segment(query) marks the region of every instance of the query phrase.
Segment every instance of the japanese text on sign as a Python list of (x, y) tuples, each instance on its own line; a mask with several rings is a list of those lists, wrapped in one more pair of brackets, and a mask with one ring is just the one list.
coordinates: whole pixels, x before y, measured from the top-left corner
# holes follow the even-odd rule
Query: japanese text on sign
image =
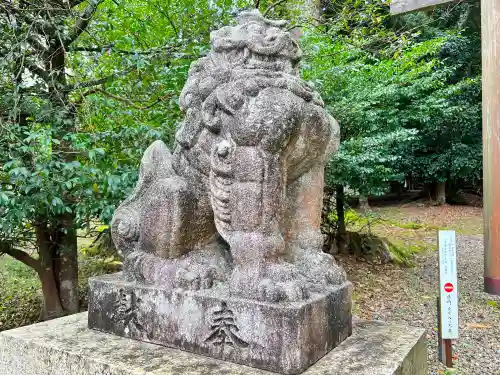
[(439, 270), (441, 311), (441, 333), (443, 339), (458, 339), (458, 298), (457, 275), (456, 246), (456, 235), (454, 231), (439, 231)]

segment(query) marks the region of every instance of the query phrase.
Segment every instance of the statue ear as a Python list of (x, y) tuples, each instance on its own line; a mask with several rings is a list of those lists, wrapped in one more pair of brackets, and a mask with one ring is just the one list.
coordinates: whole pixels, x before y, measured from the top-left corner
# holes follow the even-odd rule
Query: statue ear
[(166, 145), (161, 140), (157, 140), (150, 145), (146, 150), (141, 160), (139, 177), (140, 181), (150, 180), (154, 177), (161, 178), (168, 177), (174, 175), (175, 173), (172, 167), (172, 155)]

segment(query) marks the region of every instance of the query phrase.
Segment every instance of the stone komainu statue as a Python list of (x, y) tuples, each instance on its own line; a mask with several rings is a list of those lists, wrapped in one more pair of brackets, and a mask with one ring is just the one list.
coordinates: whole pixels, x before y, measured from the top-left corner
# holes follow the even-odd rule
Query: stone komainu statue
[(148, 148), (142, 160), (139, 181), (135, 190), (116, 211), (112, 225), (113, 240), (124, 256), (124, 273), (130, 279), (167, 288), (181, 288), (194, 290), (226, 286), (232, 295), (272, 302), (308, 299), (310, 294), (345, 281), (345, 273), (335, 263), (332, 257), (322, 252), (323, 239), (320, 230), (325, 160), (338, 148), (339, 128), (335, 120), (325, 111), (322, 100), (310, 85), (298, 77), (298, 66), (301, 54), (298, 44), (284, 28), (286, 22), (264, 19), (257, 10), (240, 13), (237, 26), (225, 27), (211, 34), (212, 52), (191, 65), (189, 77), (180, 97), (181, 108), (186, 111), (185, 120), (176, 135), (176, 145), (172, 155), (162, 141), (157, 141)]

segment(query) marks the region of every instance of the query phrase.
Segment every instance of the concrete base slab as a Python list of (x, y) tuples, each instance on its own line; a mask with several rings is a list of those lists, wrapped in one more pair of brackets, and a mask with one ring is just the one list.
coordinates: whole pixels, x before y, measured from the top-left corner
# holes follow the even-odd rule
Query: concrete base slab
[(209, 289), (193, 291), (179, 290), (167, 290), (157, 287), (124, 280), (120, 274), (97, 277), (90, 281), (89, 316), (89, 327), (97, 330), (151, 343), (162, 345), (283, 374), (300, 374), (348, 337), (352, 331), (351, 299), (352, 285), (349, 281), (337, 287), (325, 288), (325, 292), (313, 294), (309, 299), (298, 302), (269, 303), (235, 297), (230, 295), (227, 284), (221, 283)]
[[(67, 317), (16, 329), (0, 333), (0, 375), (209, 375), (269, 375), (273, 373), (265, 371), (165, 347), (87, 329), (87, 312)], [(373, 322), (362, 321), (354, 323), (353, 335), (302, 374), (309, 375), (427, 375), (427, 353), (424, 329)]]

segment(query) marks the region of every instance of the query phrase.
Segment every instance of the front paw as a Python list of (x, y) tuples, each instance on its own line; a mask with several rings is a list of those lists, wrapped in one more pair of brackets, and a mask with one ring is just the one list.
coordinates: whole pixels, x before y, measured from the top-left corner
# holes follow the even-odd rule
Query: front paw
[(284, 262), (282, 263), (272, 263), (260, 265), (253, 265), (239, 266), (235, 268), (229, 281), (231, 294), (240, 297), (275, 303), (287, 301), (291, 302), (304, 300), (309, 297), (306, 280), (294, 265), (289, 263)]
[(174, 279), (174, 287), (177, 288), (194, 291), (202, 289), (211, 289), (216, 278), (216, 270), (212, 267), (203, 265), (199, 265), (191, 268), (189, 270), (185, 268), (180, 268), (176, 271)]
[(263, 301), (275, 303), (287, 301), (290, 302), (294, 302), (304, 300), (309, 297), (309, 293), (303, 282), (298, 280), (292, 280), (284, 282), (276, 282), (271, 279), (262, 279), (258, 285), (256, 296), (256, 299)]
[(294, 252), (293, 262), (302, 274), (310, 280), (313, 284), (326, 285), (339, 285), (345, 282), (347, 279), (345, 272), (341, 267), (337, 265), (333, 256), (314, 249), (299, 249)]

